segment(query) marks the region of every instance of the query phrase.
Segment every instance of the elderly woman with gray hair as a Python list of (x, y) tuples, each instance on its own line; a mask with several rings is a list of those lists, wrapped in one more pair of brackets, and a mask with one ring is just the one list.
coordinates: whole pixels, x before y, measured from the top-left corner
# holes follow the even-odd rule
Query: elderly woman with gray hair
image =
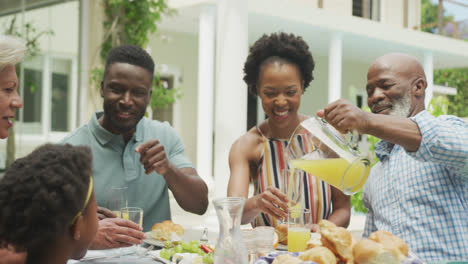
[[(12, 120), (15, 118), (15, 110), (21, 108), (23, 103), (18, 93), (18, 77), (17, 77), (15, 65), (23, 60), (26, 50), (24, 42), (14, 37), (2, 35), (0, 35), (0, 119), (0, 138), (3, 139), (7, 138), (9, 133), (9, 129), (13, 124)], [(7, 249), (0, 249), (0, 264), (8, 263), (9, 264), (24, 263), (25, 257), (25, 253), (15, 253), (11, 247)]]

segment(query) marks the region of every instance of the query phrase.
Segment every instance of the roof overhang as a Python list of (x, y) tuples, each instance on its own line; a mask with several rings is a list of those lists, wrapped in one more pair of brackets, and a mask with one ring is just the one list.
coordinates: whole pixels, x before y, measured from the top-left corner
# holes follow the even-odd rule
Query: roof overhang
[[(399, 27), (357, 17), (337, 15), (329, 11), (313, 7), (305, 1), (300, 2), (280, 0), (252, 0), (248, 2), (249, 22), (249, 42), (251, 43), (266, 33), (281, 31), (290, 32), (300, 35), (307, 41), (314, 55), (328, 56), (328, 50), (330, 36), (335, 33), (341, 34), (343, 38), (342, 52), (343, 60), (359, 61), (371, 64), (378, 57), (389, 52), (401, 52), (410, 54), (417, 57), (422, 61), (426, 53), (431, 53), (433, 57), (434, 69), (468, 67), (468, 42), (428, 33)], [(216, 0), (171, 0), (172, 6), (178, 7), (178, 15), (164, 19), (160, 27), (164, 30), (180, 31), (194, 34), (198, 34), (198, 17), (204, 5), (216, 5)]]

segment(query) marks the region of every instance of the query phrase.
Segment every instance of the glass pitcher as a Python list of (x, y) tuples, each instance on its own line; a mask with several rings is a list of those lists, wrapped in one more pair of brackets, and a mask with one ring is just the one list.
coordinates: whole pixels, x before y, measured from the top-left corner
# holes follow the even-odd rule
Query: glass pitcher
[(220, 228), (219, 232), (219, 236), (214, 253), (214, 264), (248, 264), (248, 257), (246, 248), (241, 236), (240, 226), (243, 209), (246, 199), (239, 197), (229, 197), (216, 199), (213, 202), (218, 218)]
[(347, 135), (343, 135), (321, 118), (316, 117), (312, 117), (303, 121), (295, 130), (288, 143), (288, 150), (286, 154), (289, 166), (289, 174), (287, 178), (288, 186), (288, 197), (294, 197), (294, 194), (299, 192), (300, 186), (305, 172), (315, 176), (349, 195), (356, 193), (362, 188), (368, 176), (370, 169), (370, 162), (368, 158), (361, 156), (359, 152), (355, 150), (357, 143), (358, 135), (349, 133)]

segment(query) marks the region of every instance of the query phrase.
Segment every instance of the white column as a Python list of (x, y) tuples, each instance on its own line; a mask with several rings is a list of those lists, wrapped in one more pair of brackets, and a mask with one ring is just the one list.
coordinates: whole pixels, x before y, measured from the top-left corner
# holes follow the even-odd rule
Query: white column
[(227, 192), (227, 186), (230, 175), (228, 157), (231, 146), (237, 138), (246, 132), (247, 114), (247, 89), (246, 85), (243, 81), (243, 65), (247, 56), (248, 48), (248, 21), (247, 0), (219, 0), (217, 8), (216, 76), (216, 97), (215, 130), (214, 166), (215, 188), (215, 197), (225, 197)]
[(426, 52), (424, 55), (423, 67), (425, 72), (427, 83), (427, 85), (425, 93), (425, 107), (427, 108), (433, 96), (433, 56), (432, 52)]
[(210, 187), (212, 187), (213, 177), (212, 168), (213, 146), (213, 117), (214, 95), (214, 75), (215, 45), (216, 28), (215, 21), (216, 10), (215, 6), (206, 6), (202, 8), (199, 20), (198, 49), (198, 102), (197, 125), (197, 170), (200, 175)]
[(89, 63), (88, 59), (89, 47), (88, 49), (89, 39), (89, 9), (89, 0), (80, 0), (80, 23), (79, 32), (80, 36), (79, 55), (79, 101), (77, 115), (78, 113), (78, 124), (74, 124), (73, 127), (77, 126), (78, 127), (88, 122), (89, 117), (87, 115), (87, 100), (89, 85), (88, 76), (89, 78), (88, 67)]
[(342, 37), (340, 33), (332, 33), (329, 44), (329, 50), (328, 73), (328, 81), (329, 85), (328, 90), (328, 103), (332, 102), (341, 98), (342, 69)]

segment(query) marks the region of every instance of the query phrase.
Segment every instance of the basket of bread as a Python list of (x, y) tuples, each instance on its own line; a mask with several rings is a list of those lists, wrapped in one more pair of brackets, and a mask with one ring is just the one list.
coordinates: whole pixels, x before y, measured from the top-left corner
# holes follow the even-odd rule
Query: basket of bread
[[(354, 239), (349, 231), (326, 220), (319, 221), (320, 230), (320, 234), (319, 238), (312, 239), (308, 242), (306, 251), (293, 253), (277, 251), (271, 253), (258, 259), (254, 264), (297, 264), (301, 263), (334, 264), (338, 263), (353, 264), (398, 264), (402, 263), (407, 264), (420, 264), (424, 262), (408, 253), (408, 247), (404, 241), (388, 232), (384, 231), (377, 231), (371, 234), (368, 239), (363, 239), (358, 241)], [(280, 243), (287, 244), (287, 230), (280, 226), (276, 228)]]

